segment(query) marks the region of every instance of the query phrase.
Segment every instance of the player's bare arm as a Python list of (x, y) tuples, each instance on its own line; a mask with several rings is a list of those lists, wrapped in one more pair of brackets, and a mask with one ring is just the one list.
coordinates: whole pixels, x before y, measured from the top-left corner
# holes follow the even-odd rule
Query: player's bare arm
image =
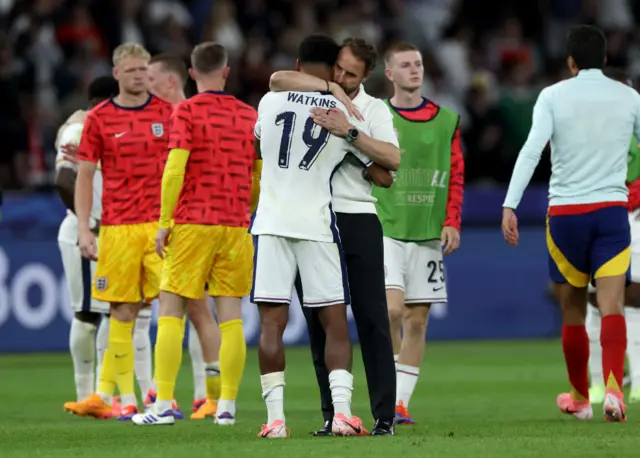
[[(390, 143), (376, 140), (360, 131), (357, 138), (351, 144), (376, 163), (389, 170), (396, 171), (400, 165), (400, 153), (399, 148)], [(315, 123), (326, 129), (333, 134), (342, 138), (346, 138), (350, 130), (354, 128), (347, 118), (343, 111), (336, 109), (327, 110), (319, 108), (314, 108), (311, 112), (311, 116)]]
[(353, 104), (351, 99), (345, 92), (339, 84), (321, 79), (311, 75), (293, 71), (279, 71), (272, 74), (270, 81), (270, 90), (277, 92), (287, 91), (308, 92), (319, 92), (326, 91), (330, 93), (345, 106), (349, 115), (359, 120), (364, 120), (363, 116)]
[(90, 228), (90, 215), (93, 202), (93, 180), (97, 167), (97, 163), (80, 159), (75, 188), (74, 204), (78, 221), (79, 246), (83, 257), (93, 260), (97, 260), (97, 251), (96, 238)]
[(370, 179), (376, 186), (384, 188), (388, 188), (392, 186), (393, 182), (394, 182), (393, 177), (390, 171), (379, 165), (374, 162), (367, 168), (363, 170), (363, 175), (366, 179)]
[(66, 208), (75, 213), (74, 195), (76, 179), (76, 173), (71, 167), (62, 167), (57, 171), (54, 182), (57, 191), (62, 201)]

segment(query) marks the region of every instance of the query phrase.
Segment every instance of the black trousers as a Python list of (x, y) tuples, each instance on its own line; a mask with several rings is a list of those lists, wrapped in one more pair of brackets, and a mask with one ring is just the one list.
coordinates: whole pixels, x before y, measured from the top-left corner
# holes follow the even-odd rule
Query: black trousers
[[(351, 296), (351, 306), (357, 328), (366, 375), (372, 413), (375, 419), (393, 420), (395, 413), (396, 381), (395, 367), (386, 300), (382, 229), (376, 214), (355, 214), (337, 213), (337, 222), (346, 259)], [(322, 411), (325, 420), (331, 420), (334, 414), (327, 370), (324, 360), (324, 353), (326, 337), (318, 317), (317, 309), (302, 307), (307, 323), (313, 361), (320, 390)], [(303, 303), (303, 292), (299, 275), (295, 285), (301, 303)]]

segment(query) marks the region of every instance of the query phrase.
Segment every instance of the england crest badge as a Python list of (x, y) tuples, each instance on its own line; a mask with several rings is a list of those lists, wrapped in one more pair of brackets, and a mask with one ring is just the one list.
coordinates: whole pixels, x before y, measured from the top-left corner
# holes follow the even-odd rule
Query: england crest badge
[(159, 123), (155, 123), (151, 125), (152, 132), (156, 137), (160, 137), (163, 136), (164, 132), (164, 129), (163, 124)]

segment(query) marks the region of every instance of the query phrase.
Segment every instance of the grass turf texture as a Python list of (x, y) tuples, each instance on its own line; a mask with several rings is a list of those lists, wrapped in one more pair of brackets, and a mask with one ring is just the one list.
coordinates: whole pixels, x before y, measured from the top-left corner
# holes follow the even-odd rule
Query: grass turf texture
[[(314, 438), (309, 433), (321, 425), (318, 394), (308, 348), (287, 348), (285, 410), (292, 437), (284, 440), (257, 439), (256, 435), (262, 423), (266, 421), (266, 410), (261, 398), (256, 351), (250, 349), (240, 395), (237, 426), (231, 427), (215, 426), (208, 420), (181, 420), (174, 426), (136, 427), (130, 423), (78, 418), (63, 412), (62, 404), (75, 396), (70, 356), (64, 354), (0, 356), (0, 457), (147, 457), (152, 456), (173, 457), (222, 456), (264, 458), (277, 457), (384, 456), (467, 458), (498, 457), (583, 457), (633, 456), (637, 453), (640, 406), (631, 406), (628, 410), (629, 422), (625, 424), (608, 424), (602, 419), (601, 406), (594, 406), (594, 421), (582, 422), (560, 414), (555, 405), (555, 395), (568, 388), (560, 345), (558, 341), (442, 343), (429, 344), (419, 383), (409, 409), (417, 424), (397, 427), (397, 437)], [(353, 411), (364, 419), (367, 428), (372, 426), (359, 348), (354, 348), (355, 385)], [(191, 411), (192, 391), (191, 369), (186, 350), (177, 388), (177, 399), (187, 415)]]

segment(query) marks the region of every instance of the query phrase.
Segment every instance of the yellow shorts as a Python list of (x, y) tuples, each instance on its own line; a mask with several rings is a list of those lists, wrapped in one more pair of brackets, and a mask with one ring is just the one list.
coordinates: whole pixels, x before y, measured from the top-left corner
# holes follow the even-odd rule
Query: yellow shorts
[(210, 225), (175, 224), (170, 237), (162, 275), (161, 290), (173, 293), (191, 299), (203, 298), (205, 285), (207, 283), (210, 296), (241, 297), (249, 295), (251, 287), (253, 270), (253, 242), (247, 228)]
[(137, 303), (143, 299), (148, 303), (158, 296), (163, 262), (155, 250), (155, 238), (158, 228), (157, 222), (126, 225), (104, 226), (100, 228), (97, 266), (93, 284), (93, 297), (106, 302), (117, 303)]

